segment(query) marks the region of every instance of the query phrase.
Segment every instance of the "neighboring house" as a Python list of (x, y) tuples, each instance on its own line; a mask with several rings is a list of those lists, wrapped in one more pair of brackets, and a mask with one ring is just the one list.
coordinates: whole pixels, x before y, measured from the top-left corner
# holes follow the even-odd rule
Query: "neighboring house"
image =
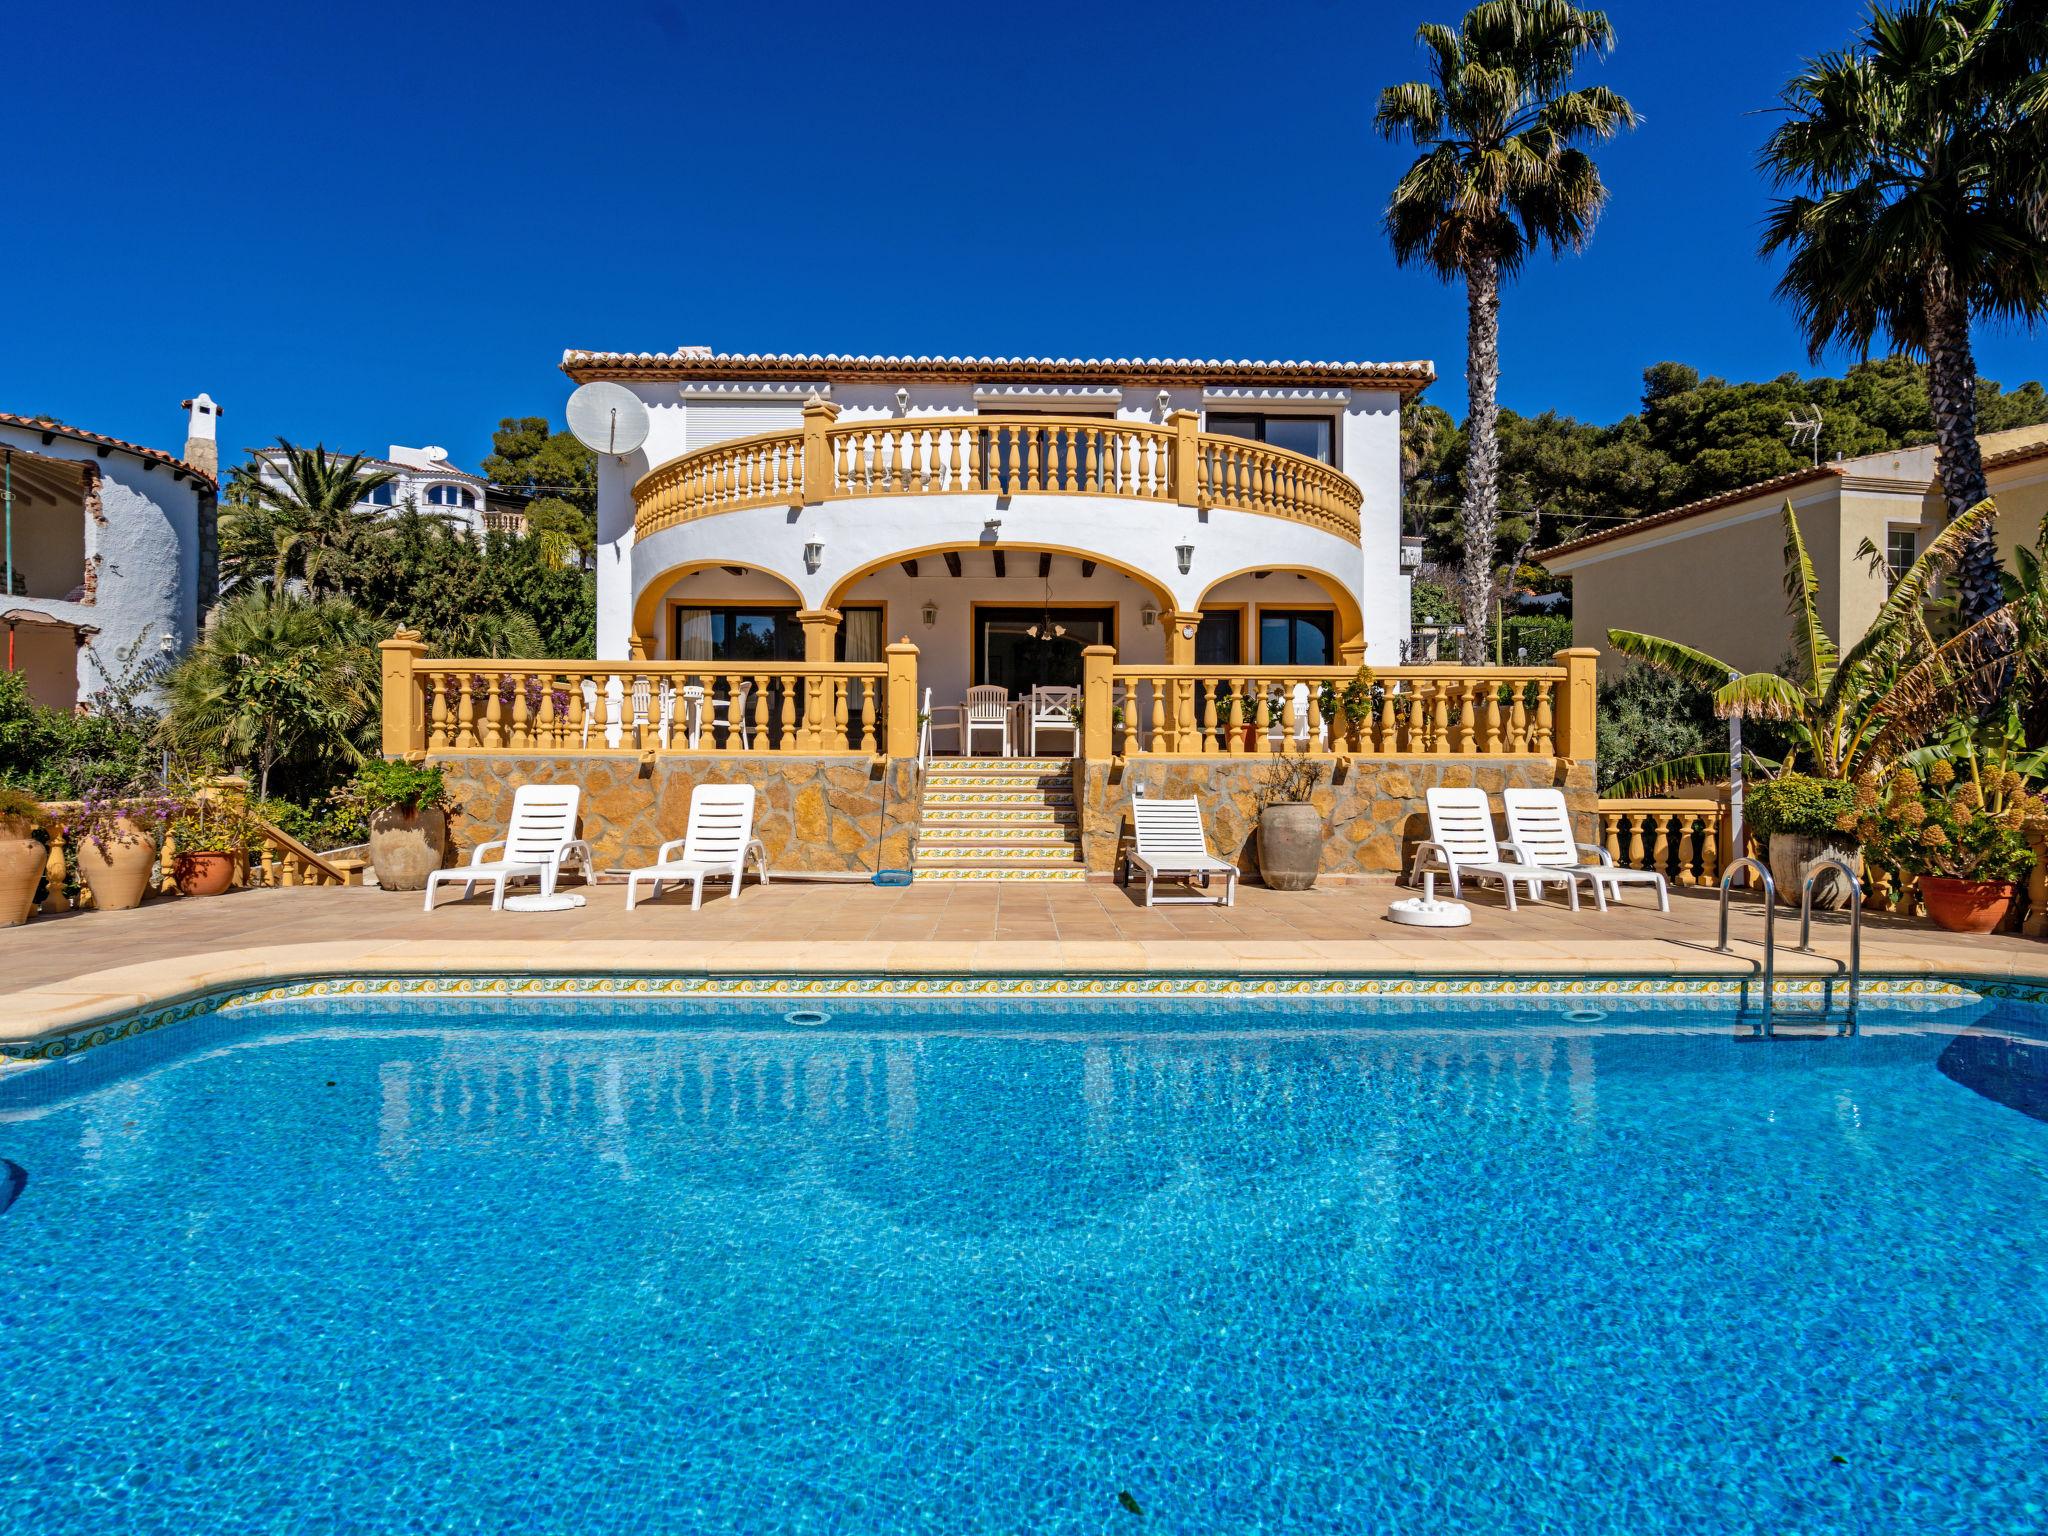
[[(477, 536), (486, 528), (489, 487), (484, 476), (453, 466), (444, 447), (434, 446), (415, 448), (392, 444), (383, 458), (364, 456), (361, 467), (371, 471), (390, 471), (395, 478), (372, 489), (360, 505), (394, 512), (409, 500), (422, 512), (446, 517), (450, 526)], [(262, 463), (265, 481), (281, 484), (283, 452), (275, 447), (250, 451), (250, 457)], [(330, 456), (346, 460), (349, 454), (330, 451)]]
[(25, 674), (31, 698), (50, 707), (71, 709), (104, 687), (188, 646), (198, 633), (200, 612), (214, 600), (217, 584), (215, 532), (218, 406), (204, 394), (184, 403), (190, 419), (184, 457), (45, 419), (0, 412), (0, 472), (9, 493), (12, 570), (0, 572), (0, 639), (7, 669)]
[[(1771, 670), (1789, 653), (1781, 509), (1790, 501), (1819, 579), (1821, 620), (1844, 649), (1861, 636), (1884, 601), (1885, 577), (1857, 553), (1867, 540), (1894, 571), (1903, 570), (1946, 523), (1946, 505), (1937, 477), (1937, 448), (1931, 444), (1842, 459), (1631, 521), (1551, 548), (1536, 556), (1551, 572), (1572, 579), (1575, 645), (1602, 648), (1604, 669), (1616, 669), (1624, 660), (1607, 647), (1609, 629), (1638, 630), (1685, 643), (1746, 670)], [(2033, 543), (2048, 507), (2048, 425), (1984, 434), (1979, 439), (1990, 489), (1998, 505), (1997, 544), (2008, 566), (2015, 546)]]
[(1409, 631), (1409, 585), (1400, 550), (1400, 403), (1432, 380), (1429, 363), (1259, 362), (725, 355), (688, 347), (670, 354), (566, 352), (561, 367), (575, 382), (620, 381), (646, 402), (652, 430), (633, 454), (599, 457), (598, 657), (719, 661), (879, 660), (885, 642), (907, 635), (920, 647), (920, 677), (938, 703), (957, 703), (971, 684), (1000, 684), (1019, 696), (1033, 685), (1078, 683), (1082, 648), (1108, 642), (1125, 662), (1396, 666)]

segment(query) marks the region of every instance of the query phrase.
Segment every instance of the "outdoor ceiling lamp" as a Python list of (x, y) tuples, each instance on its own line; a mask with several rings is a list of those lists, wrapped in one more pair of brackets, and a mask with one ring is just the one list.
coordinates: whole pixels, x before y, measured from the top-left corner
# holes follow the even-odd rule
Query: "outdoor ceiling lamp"
[(935, 626), (939, 606), (933, 601), (928, 600), (922, 605), (921, 614), (924, 627), (930, 628)]
[(824, 546), (820, 541), (813, 540), (805, 544), (803, 555), (808, 572), (815, 574), (822, 562)]
[(1176, 546), (1175, 551), (1180, 573), (1185, 575), (1190, 572), (1195, 549), (1192, 544), (1184, 542)]
[(1026, 630), (1026, 634), (1035, 640), (1044, 641), (1064, 637), (1067, 633), (1065, 625), (1055, 622), (1050, 609), (1051, 599), (1051, 584), (1047, 582), (1045, 594), (1045, 606), (1040, 619)]

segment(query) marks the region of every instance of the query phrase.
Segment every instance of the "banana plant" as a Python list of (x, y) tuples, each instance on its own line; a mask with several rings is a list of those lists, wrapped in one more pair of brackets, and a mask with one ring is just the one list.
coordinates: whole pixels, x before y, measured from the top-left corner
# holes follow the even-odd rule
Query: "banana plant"
[[(1936, 640), (1924, 612), (1935, 582), (1954, 569), (1971, 540), (1996, 521), (1995, 503), (1986, 498), (1949, 523), (1894, 583), (1870, 628), (1843, 653), (1819, 620), (1819, 580), (1789, 500), (1783, 508), (1785, 585), (1791, 622), (1792, 674), (1745, 672), (1682, 642), (1615, 628), (1607, 633), (1614, 648), (1709, 691), (1718, 717), (1780, 722), (1791, 745), (1777, 762), (1746, 753), (1745, 773), (1770, 775), (1795, 770), (1830, 779), (1849, 779), (1865, 769), (1882, 769), (1936, 734), (1956, 715), (1973, 713), (1995, 701), (2011, 676), (2026, 631), (2024, 604), (2000, 607), (1946, 640)], [(1664, 761), (1627, 776), (1608, 792), (1619, 795), (1649, 794), (1728, 778), (1729, 754), (1707, 753)]]

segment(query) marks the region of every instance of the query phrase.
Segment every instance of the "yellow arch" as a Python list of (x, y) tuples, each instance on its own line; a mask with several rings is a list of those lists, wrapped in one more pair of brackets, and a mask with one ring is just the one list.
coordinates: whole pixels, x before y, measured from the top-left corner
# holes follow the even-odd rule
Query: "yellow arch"
[(643, 589), (635, 601), (632, 629), (633, 644), (638, 655), (652, 657), (651, 643), (657, 636), (663, 600), (676, 581), (705, 570), (742, 566), (785, 586), (791, 599), (802, 607), (801, 590), (787, 576), (750, 558), (695, 559), (663, 569)]
[(1232, 580), (1264, 571), (1275, 575), (1293, 574), (1305, 577), (1320, 588), (1331, 600), (1338, 622), (1337, 650), (1341, 656), (1348, 647), (1355, 647), (1362, 653), (1364, 642), (1362, 609), (1355, 598), (1325, 574), (1312, 568), (1295, 566), (1255, 565), (1221, 576), (1207, 585), (1197, 606), (1205, 605), (1216, 588)]
[(1094, 551), (1071, 546), (1034, 541), (987, 543), (972, 541), (953, 540), (897, 551), (861, 566), (837, 582), (823, 607), (837, 609), (850, 598), (852, 587), (890, 565), (955, 552), (963, 553), (999, 549), (1007, 555), (1048, 553), (1063, 555), (1109, 567), (1134, 580), (1155, 598), (1162, 613), (1171, 613), (1176, 606), (1171, 591), (1155, 577), (1140, 569)]

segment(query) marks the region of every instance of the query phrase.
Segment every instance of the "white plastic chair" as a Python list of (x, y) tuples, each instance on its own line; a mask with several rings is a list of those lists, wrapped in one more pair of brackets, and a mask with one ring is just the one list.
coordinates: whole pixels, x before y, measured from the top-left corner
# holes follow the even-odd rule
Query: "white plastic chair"
[[(928, 685), (922, 692), (922, 721), (920, 735), (920, 761), (929, 761), (935, 754), (935, 736), (941, 732), (949, 732), (954, 737), (956, 754), (964, 752), (963, 709), (960, 705), (933, 706), (932, 691)], [(941, 715), (950, 716), (950, 722), (941, 723)]]
[(579, 683), (583, 706), (582, 739), (581, 744), (587, 750), (593, 729), (599, 726), (600, 722), (598, 683), (594, 677), (586, 675)]
[(717, 746), (716, 730), (722, 724), (729, 734), (736, 730), (739, 734), (739, 748), (744, 751), (750, 748), (750, 721), (748, 705), (752, 684), (744, 679), (734, 684), (730, 698), (720, 699), (701, 682), (687, 683), (681, 691), (684, 704), (686, 740), (691, 751), (701, 747), (705, 730), (709, 727), (713, 732), (713, 747)]
[[(465, 898), (478, 883), (492, 885), (491, 910), (501, 910), (508, 881), (537, 880), (543, 897), (552, 895), (564, 865), (580, 863), (586, 884), (594, 878), (592, 849), (575, 835), (580, 792), (577, 786), (527, 784), (515, 789), (510, 825), (504, 838), (476, 846), (468, 865), (431, 872), (426, 888), (424, 910), (433, 911), (437, 886), (460, 883)], [(486, 862), (486, 852), (502, 848), (502, 857)]]
[(1562, 884), (1572, 910), (1578, 910), (1577, 881), (1570, 871), (1503, 859), (1494, 828), (1491, 804), (1485, 791), (1475, 788), (1430, 788), (1426, 792), (1431, 838), (1416, 847), (1410, 870), (1410, 882), (1421, 882), (1426, 859), (1448, 872), (1451, 896), (1460, 896), (1464, 878), (1493, 878), (1501, 883), (1508, 911), (1516, 910), (1515, 884), (1526, 884), (1533, 900), (1544, 884)]
[(965, 755), (973, 755), (975, 735), (992, 732), (999, 736), (1001, 756), (1011, 756), (1011, 724), (1009, 691), (1003, 686), (984, 685), (969, 688), (962, 710), (962, 750)]
[(633, 910), (639, 898), (638, 887), (643, 881), (651, 883), (650, 899), (659, 897), (664, 881), (692, 883), (692, 910), (700, 909), (705, 878), (723, 876), (731, 881), (730, 899), (737, 900), (747, 860), (758, 860), (762, 884), (768, 884), (769, 876), (764, 846), (752, 836), (756, 799), (755, 787), (744, 785), (700, 785), (692, 792), (684, 838), (661, 844), (654, 864), (631, 871), (627, 878), (626, 910)]
[[(1145, 905), (1203, 903), (1233, 906), (1238, 874), (1237, 867), (1212, 855), (1207, 842), (1199, 802), (1194, 799), (1160, 799), (1144, 797), (1133, 800), (1134, 848), (1128, 856), (1129, 864), (1145, 874)], [(1161, 897), (1154, 893), (1158, 879), (1196, 880), (1206, 894)], [(1226, 885), (1222, 897), (1206, 893), (1212, 876), (1223, 875)]]
[[(1569, 809), (1562, 790), (1551, 788), (1509, 788), (1502, 792), (1511, 852), (1519, 862), (1567, 871), (1591, 885), (1598, 910), (1605, 911), (1610, 886), (1617, 901), (1626, 885), (1653, 886), (1660, 911), (1669, 912), (1668, 889), (1662, 873), (1618, 867), (1605, 847), (1575, 840)], [(1593, 854), (1595, 862), (1590, 865), (1581, 862), (1581, 854)]]
[(1039, 685), (1032, 688), (1026, 708), (1027, 731), (1030, 756), (1039, 756), (1038, 736), (1041, 731), (1064, 732), (1071, 738), (1074, 752), (1079, 753), (1080, 730), (1073, 710), (1081, 692), (1077, 687)]

